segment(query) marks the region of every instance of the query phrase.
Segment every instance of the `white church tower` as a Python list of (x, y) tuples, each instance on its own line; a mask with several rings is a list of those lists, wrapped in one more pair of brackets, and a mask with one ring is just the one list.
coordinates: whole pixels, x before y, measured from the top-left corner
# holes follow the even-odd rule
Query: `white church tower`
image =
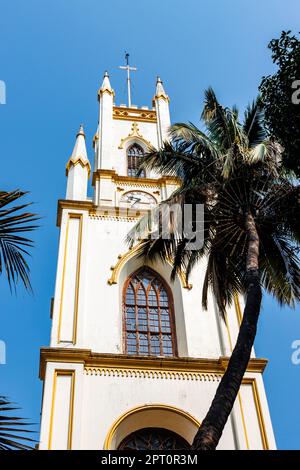
[[(58, 202), (57, 224), (60, 228), (60, 236), (55, 293), (51, 310), (52, 326), (50, 347), (41, 349), (40, 376), (44, 383), (40, 440), (39, 449), (124, 449), (135, 448), (162, 449), (183, 448), (191, 442), (207, 411), (226, 366), (237, 336), (242, 311), (238, 300), (228, 312), (225, 323), (219, 316), (213, 298), (209, 298), (209, 309), (205, 312), (200, 305), (204, 269), (200, 264), (193, 272), (188, 285), (184, 273), (170, 282), (171, 265), (165, 263), (145, 264), (135, 258), (135, 248), (129, 250), (125, 240), (126, 234), (146, 211), (169, 196), (179, 184), (175, 178), (145, 173), (137, 177), (138, 162), (150, 144), (158, 148), (167, 137), (170, 123), (169, 100), (161, 80), (157, 79), (153, 107), (128, 105), (116, 105), (108, 74), (106, 72), (99, 93), (99, 123), (94, 139), (95, 160), (93, 174), (87, 153), (84, 130), (81, 126), (76, 137), (74, 149), (66, 166), (67, 180), (66, 198)], [(267, 360), (256, 358), (253, 353), (235, 405), (220, 442), (218, 449), (272, 449), (276, 447), (262, 376)], [(92, 176), (93, 196), (88, 197), (87, 190), (89, 177)]]

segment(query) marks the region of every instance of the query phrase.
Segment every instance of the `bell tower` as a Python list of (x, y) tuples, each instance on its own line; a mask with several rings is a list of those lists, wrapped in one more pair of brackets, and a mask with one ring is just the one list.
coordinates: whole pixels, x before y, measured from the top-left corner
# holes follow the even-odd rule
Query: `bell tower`
[[(106, 71), (98, 93), (99, 119), (94, 138), (94, 170), (92, 174), (82, 125), (77, 134), (74, 148), (66, 166), (67, 182), (66, 198), (58, 201), (57, 223), (60, 233), (55, 290), (51, 310), (52, 324), (50, 346), (41, 349), (40, 378), (44, 381), (40, 441), (39, 449), (128, 449), (139, 448), (156, 449), (157, 443), (165, 449), (183, 449), (188, 447), (207, 411), (226, 366), (238, 333), (243, 304), (242, 299), (235, 299), (235, 303), (227, 312), (226, 323), (221, 319), (211, 294), (208, 311), (203, 311), (200, 300), (203, 280), (203, 263), (195, 268), (188, 283), (183, 272), (170, 281), (171, 266), (167, 262), (143, 263), (135, 254), (135, 248), (129, 249), (125, 241), (128, 232), (142, 215), (172, 194), (180, 183), (176, 178), (158, 175), (152, 172), (137, 173), (140, 160), (150, 146), (157, 148), (167, 139), (170, 122), (169, 99), (161, 79), (157, 77), (152, 106), (136, 106), (131, 103), (130, 74), (128, 104), (117, 104), (109, 76)], [(272, 449), (276, 448), (262, 376), (267, 360), (256, 358), (253, 352), (239, 395), (220, 442), (218, 449)], [(90, 196), (87, 191), (90, 176), (93, 190)], [(125, 68), (129, 75), (131, 69), (128, 62)]]

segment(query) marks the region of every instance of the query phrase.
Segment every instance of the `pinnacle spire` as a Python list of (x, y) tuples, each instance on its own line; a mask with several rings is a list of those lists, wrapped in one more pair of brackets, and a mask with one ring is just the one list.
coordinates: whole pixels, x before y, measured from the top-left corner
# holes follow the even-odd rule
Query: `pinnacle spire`
[(106, 70), (103, 77), (103, 81), (101, 87), (99, 91), (100, 94), (102, 94), (105, 92), (107, 92), (111, 94), (114, 94), (114, 92), (111, 86), (109, 78), (109, 75), (107, 71)]
[(80, 125), (79, 130), (76, 136), (76, 140), (75, 143), (71, 157), (72, 160), (75, 161), (80, 157), (84, 160), (88, 160), (87, 151), (86, 149), (85, 136), (84, 130), (82, 125)]
[(167, 94), (164, 89), (162, 80), (161, 80), (159, 76), (157, 77), (156, 86), (156, 90), (155, 97), (156, 99), (160, 98), (164, 98), (168, 100), (169, 100), (169, 98)]
[(86, 166), (88, 167), (88, 171), (90, 171), (90, 164), (88, 158), (86, 147), (85, 136), (84, 130), (82, 125), (80, 125), (79, 130), (76, 136), (76, 140), (75, 143), (71, 156), (67, 164), (67, 175), (71, 166), (73, 166), (77, 164), (77, 163), (81, 163), (82, 166)]

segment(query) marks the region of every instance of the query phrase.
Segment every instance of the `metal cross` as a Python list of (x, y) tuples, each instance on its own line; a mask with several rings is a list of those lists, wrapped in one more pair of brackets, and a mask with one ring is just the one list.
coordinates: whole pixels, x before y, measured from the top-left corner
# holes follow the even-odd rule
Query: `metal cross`
[(130, 109), (131, 105), (131, 90), (130, 71), (135, 71), (138, 69), (135, 67), (130, 67), (129, 64), (129, 53), (125, 53), (126, 66), (119, 66), (119, 69), (127, 70), (127, 80), (128, 98), (128, 106)]

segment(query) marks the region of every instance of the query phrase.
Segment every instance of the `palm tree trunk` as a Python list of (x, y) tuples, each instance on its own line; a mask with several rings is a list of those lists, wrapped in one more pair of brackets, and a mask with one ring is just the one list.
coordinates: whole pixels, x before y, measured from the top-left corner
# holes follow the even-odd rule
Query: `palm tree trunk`
[(218, 444), (240, 388), (241, 383), (249, 361), (256, 334), (257, 326), (260, 310), (262, 293), (260, 284), (258, 267), (259, 247), (259, 239), (253, 217), (249, 212), (246, 221), (246, 228), (248, 236), (248, 241), (246, 265), (247, 272), (246, 287), (246, 302), (242, 320), (236, 344), (228, 364), (227, 369), (218, 387), (210, 408), (199, 429), (194, 439), (192, 448), (198, 450), (215, 450)]

